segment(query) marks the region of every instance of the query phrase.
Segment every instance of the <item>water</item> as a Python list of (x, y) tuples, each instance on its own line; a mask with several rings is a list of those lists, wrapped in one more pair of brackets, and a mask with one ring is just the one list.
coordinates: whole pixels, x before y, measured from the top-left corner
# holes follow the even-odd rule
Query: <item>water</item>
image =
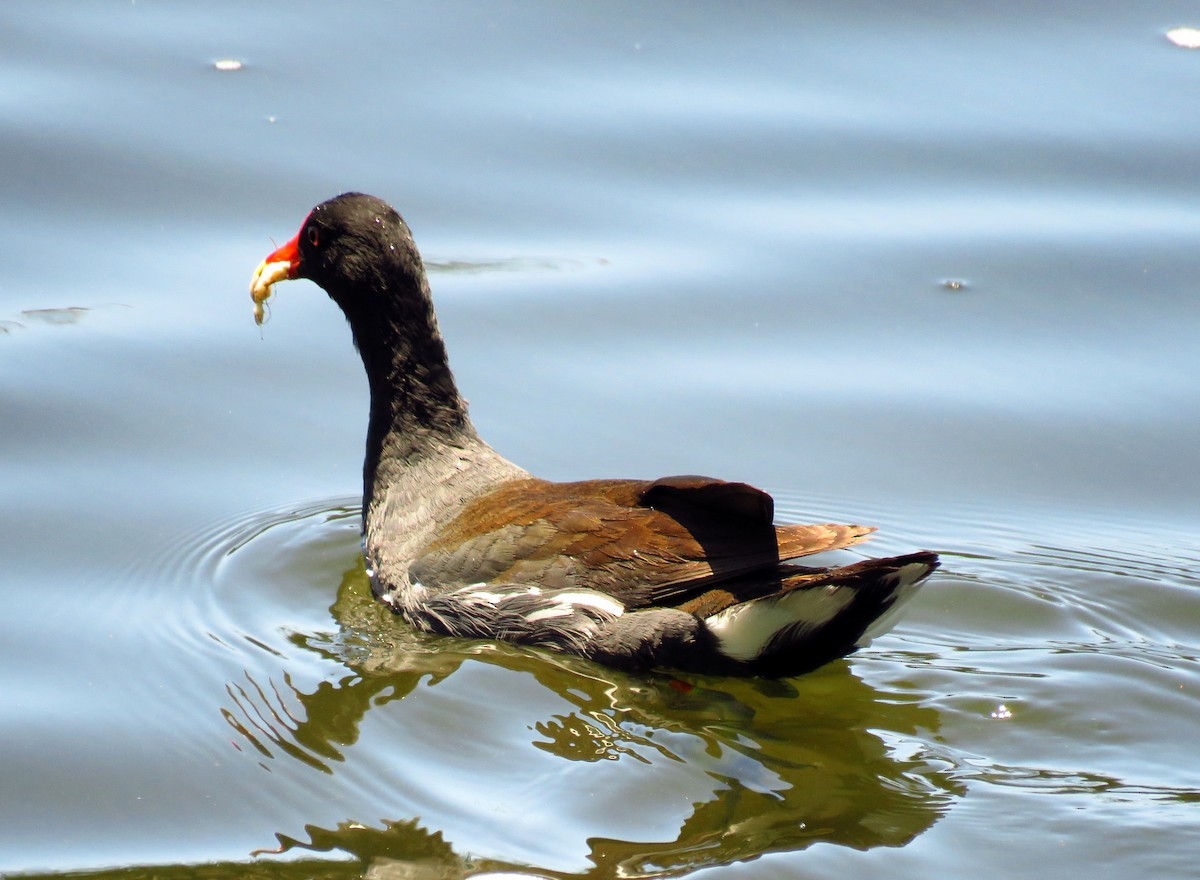
[[(1171, 46), (1166, 29), (1198, 22), (1193, 4), (959, 4), (559, 5), (8, 3), (2, 8), (0, 285), (0, 871), (10, 875), (436, 877), (505, 869), (550, 876), (857, 877), (986, 874), (1192, 877), (1200, 793), (1196, 737), (1200, 405), (1195, 390), (1200, 223), (1195, 154), (1200, 53)], [(841, 518), (881, 525), (872, 553), (936, 547), (946, 562), (897, 631), (854, 659), (784, 682), (634, 677), (535, 652), (407, 632), (368, 598), (355, 520), (367, 390), (339, 313), (310, 285), (284, 286), (262, 331), (253, 325), (246, 288), (252, 267), (322, 199), (352, 187), (386, 196), (406, 214), (428, 261), (454, 367), (482, 434), (512, 459), (549, 478), (712, 473), (772, 489), (782, 518)]]

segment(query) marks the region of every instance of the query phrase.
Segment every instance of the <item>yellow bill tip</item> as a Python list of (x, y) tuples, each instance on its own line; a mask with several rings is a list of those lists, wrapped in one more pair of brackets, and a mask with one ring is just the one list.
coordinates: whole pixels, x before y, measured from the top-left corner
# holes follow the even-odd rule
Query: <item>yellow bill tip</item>
[(253, 275), (250, 287), (250, 294), (254, 304), (254, 315), (256, 324), (262, 325), (265, 316), (264, 303), (272, 296), (274, 283), (291, 277), (292, 265), (289, 261), (268, 262), (265, 260), (258, 265)]

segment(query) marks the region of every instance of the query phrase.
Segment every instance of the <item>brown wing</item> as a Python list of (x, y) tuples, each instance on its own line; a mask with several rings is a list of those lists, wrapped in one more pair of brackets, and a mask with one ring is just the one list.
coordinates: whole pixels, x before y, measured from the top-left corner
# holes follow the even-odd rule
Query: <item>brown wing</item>
[(490, 583), (529, 583), (552, 589), (589, 588), (611, 594), (630, 605), (679, 604), (712, 585), (756, 570), (776, 568), (781, 560), (857, 543), (871, 530), (857, 526), (824, 525), (775, 527), (771, 496), (747, 485), (699, 477), (672, 477), (655, 481), (603, 480), (556, 484), (532, 478), (511, 482), (469, 504), (412, 563), (412, 578), (429, 587)]

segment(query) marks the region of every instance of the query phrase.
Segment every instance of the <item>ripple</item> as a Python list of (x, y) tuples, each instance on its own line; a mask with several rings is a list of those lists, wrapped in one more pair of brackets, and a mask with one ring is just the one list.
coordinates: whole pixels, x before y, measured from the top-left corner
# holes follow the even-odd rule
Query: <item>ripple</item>
[[(860, 848), (902, 845), (934, 825), (971, 789), (1020, 788), (1043, 794), (1189, 803), (1200, 785), (1186, 753), (1200, 671), (1185, 622), (1195, 619), (1200, 598), (1188, 560), (1155, 530), (1091, 523), (1086, 542), (1060, 547), (1047, 543), (1039, 518), (961, 505), (947, 511), (856, 508), (854, 518), (884, 524), (887, 534), (866, 552), (895, 552), (934, 543), (905, 523), (944, 537), (945, 564), (897, 631), (857, 657), (793, 681), (769, 682), (623, 675), (580, 660), (496, 643), (439, 638), (411, 631), (372, 598), (359, 553), (357, 501), (335, 499), (248, 512), (176, 535), (151, 564), (180, 597), (150, 599), (171, 621), (159, 633), (230, 672), (205, 710), (219, 718), (235, 749), (270, 782), (245, 781), (245, 796), (266, 809), (284, 792), (299, 791), (306, 815), (277, 814), (281, 848), (369, 854), (406, 845), (412, 836), (470, 842), (466, 850), (505, 868), (529, 865), (569, 874), (597, 864), (606, 874), (669, 875), (825, 842)], [(780, 519), (833, 519), (844, 502), (780, 491)], [(1138, 535), (1136, 552), (1124, 556), (1104, 534)], [(560, 830), (551, 838), (525, 831), (549, 824)], [(522, 815), (520, 826), (494, 822), (497, 815)]]
[(126, 602), (140, 606), (140, 615), (158, 620), (150, 632), (155, 639), (209, 651), (214, 645), (238, 651), (249, 641), (258, 649), (278, 652), (286, 642), (286, 635), (306, 626), (328, 626), (329, 587), (359, 555), (359, 506), (355, 500), (340, 498), (249, 511), (184, 530), (161, 542), (156, 553), (141, 557), (128, 571), (129, 588), (123, 595)]
[(963, 778), (975, 778), (992, 785), (1025, 789), (1051, 795), (1100, 795), (1119, 800), (1146, 800), (1152, 802), (1188, 804), (1200, 803), (1200, 789), (1177, 786), (1144, 785), (1097, 773), (1002, 764), (978, 757), (964, 757), (959, 766), (958, 775)]
[[(1200, 690), (1200, 647), (1193, 622), (1200, 618), (1200, 567), (1186, 525), (1091, 513), (1077, 519), (1061, 508), (1035, 502), (1006, 508), (960, 503), (935, 511), (924, 505), (912, 511), (855, 505), (854, 518), (884, 526), (886, 537), (854, 549), (877, 554), (933, 545), (944, 561), (895, 631), (852, 660), (854, 670), (875, 686), (901, 689), (941, 713), (944, 740), (978, 751), (971, 759), (993, 769), (959, 778), (1068, 796), (1100, 791), (1140, 800), (1190, 798), (1200, 785), (1189, 751), (1194, 725), (1194, 694)], [(785, 517), (794, 518), (838, 510), (838, 500), (779, 492)], [(917, 522), (925, 534), (914, 536), (908, 522)]]
[[(281, 831), (283, 849), (344, 850), (363, 857), (360, 847), (412, 830), (401, 815), (416, 816), (449, 839), (472, 839), (471, 851), (486, 856), (522, 852), (524, 863), (574, 874), (587, 862), (601, 867), (605, 876), (664, 876), (828, 841), (862, 848), (900, 845), (926, 830), (943, 815), (961, 791), (945, 774), (952, 764), (913, 732), (938, 726), (936, 712), (904, 701), (880, 707), (879, 694), (840, 668), (795, 684), (702, 679), (683, 689), (666, 676), (628, 677), (570, 658), (503, 649), (467, 657), (441, 641), (460, 663), (435, 680), (411, 665), (402, 672), (377, 671), (282, 697), (266, 688), (244, 693), (276, 708), (249, 710), (270, 738), (283, 731), (291, 749), (271, 739), (280, 752), (335, 778), (338, 792), (353, 784), (360, 811), (336, 826), (307, 825), (308, 840)], [(495, 826), (483, 820), (497, 813), (524, 817), (518, 825)], [(367, 820), (372, 811), (387, 802), (392, 812), (384, 823)], [(278, 704), (300, 700), (304, 711), (284, 711)], [(442, 732), (454, 730), (457, 744), (448, 751)], [(527, 834), (552, 822), (556, 835)]]
[[(357, 508), (348, 502), (319, 502), (290, 508), (256, 511), (178, 536), (172, 546), (171, 578), (196, 586), (186, 614), (194, 645), (225, 658), (229, 675), (216, 711), (242, 757), (270, 776), (260, 791), (248, 780), (246, 796), (266, 806), (280, 786), (304, 792), (301, 803), (328, 803), (342, 818), (332, 823), (315, 814), (301, 824), (281, 824), (278, 836), (283, 849), (345, 850), (402, 845), (417, 821), (445, 840), (471, 840), (469, 850), (507, 866), (527, 864), (574, 872), (589, 862), (623, 874), (673, 874), (829, 841), (859, 847), (903, 844), (936, 823), (962, 791), (944, 774), (949, 763), (918, 732), (939, 727), (938, 714), (898, 693), (884, 694), (856, 679), (842, 663), (798, 682), (769, 682), (625, 675), (581, 660), (502, 644), (435, 637), (413, 632), (373, 599), (357, 550)], [(526, 817), (519, 826), (495, 824), (497, 813)], [(553, 837), (531, 832), (556, 822)]]

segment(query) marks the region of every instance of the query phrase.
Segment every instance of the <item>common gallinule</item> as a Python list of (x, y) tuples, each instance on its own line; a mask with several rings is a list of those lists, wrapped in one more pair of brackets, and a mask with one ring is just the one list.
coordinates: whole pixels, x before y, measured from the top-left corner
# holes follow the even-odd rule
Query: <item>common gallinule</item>
[(477, 435), (449, 368), (423, 265), (408, 226), (394, 209), (378, 198), (349, 192), (314, 207), (296, 236), (269, 255), (255, 271), (251, 288), (257, 319), (275, 281), (307, 277), (323, 288), (345, 313), (369, 380), (370, 402), (364, 469), (364, 552), (376, 596), (417, 628), (453, 636), (505, 640), (564, 651), (626, 669), (666, 668), (716, 674), (794, 675), (850, 653), (889, 627), (897, 610), (938, 565), (937, 555), (925, 551), (828, 568), (804, 567), (788, 560), (859, 543), (873, 528), (843, 524), (774, 525), (772, 497), (748, 484), (682, 475), (650, 481), (609, 479), (562, 483), (540, 480), (498, 454)]

